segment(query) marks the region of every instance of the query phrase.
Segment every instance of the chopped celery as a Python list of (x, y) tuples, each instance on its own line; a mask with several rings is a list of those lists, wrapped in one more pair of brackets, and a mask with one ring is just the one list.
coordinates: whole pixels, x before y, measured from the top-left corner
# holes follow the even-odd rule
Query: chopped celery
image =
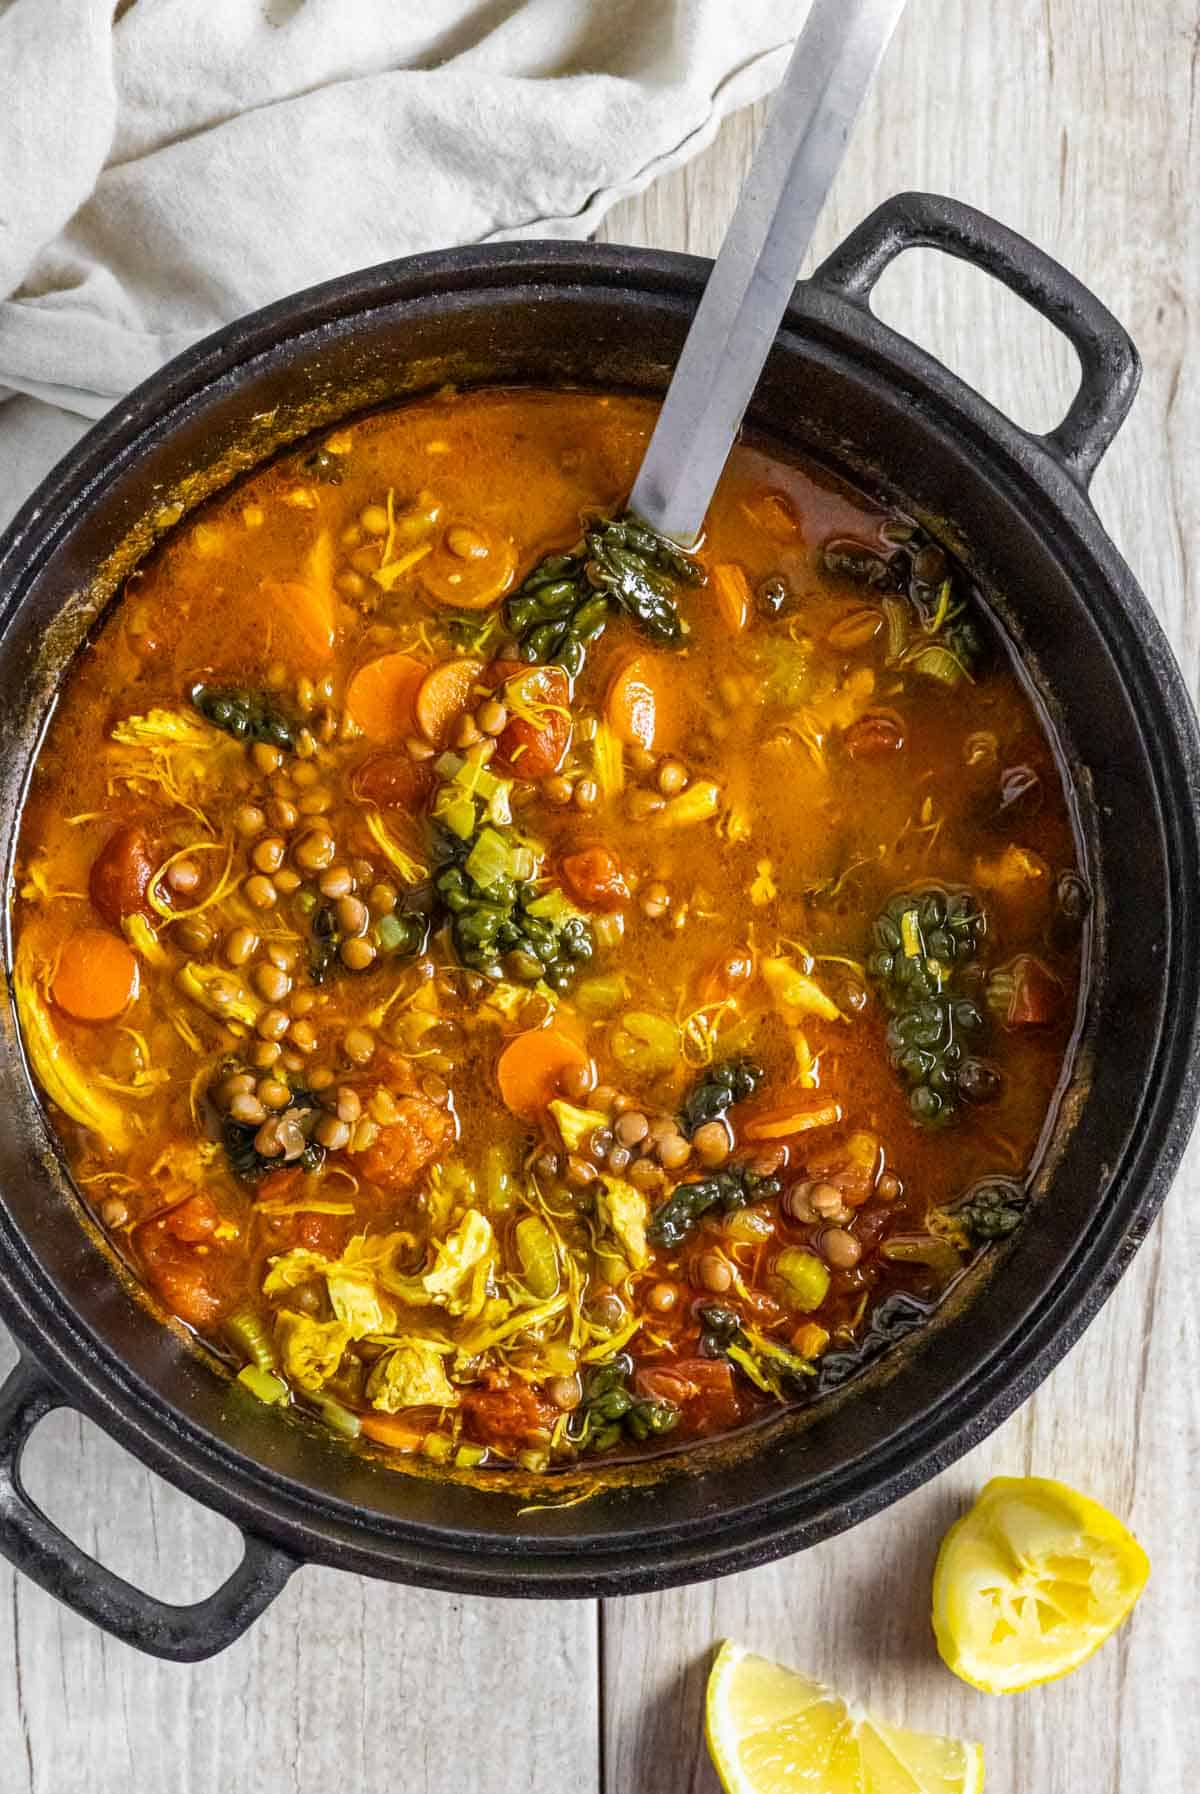
[(789, 1247), (783, 1251), (775, 1261), (774, 1270), (786, 1287), (787, 1297), (791, 1305), (804, 1312), (810, 1312), (818, 1308), (828, 1293), (831, 1277), (829, 1269), (815, 1254), (804, 1249)]
[(310, 1397), (311, 1404), (325, 1424), (333, 1431), (345, 1437), (354, 1438), (359, 1436), (361, 1429), (361, 1422), (359, 1416), (332, 1397), (324, 1394), (316, 1394)]
[(513, 1161), (509, 1149), (502, 1145), (493, 1143), (485, 1152), (483, 1166), (483, 1182), (485, 1202), (489, 1211), (495, 1212), (510, 1208), (513, 1200)]
[(268, 1405), (275, 1405), (286, 1401), (289, 1392), (287, 1382), (256, 1364), (247, 1364), (238, 1374), (237, 1381), (245, 1387), (260, 1401)]
[(252, 1365), (263, 1371), (272, 1371), (276, 1365), (275, 1352), (262, 1317), (253, 1310), (245, 1309), (234, 1314), (225, 1322), (225, 1331), (231, 1343), (249, 1359)]
[(572, 996), (577, 1008), (583, 1013), (590, 1016), (603, 1015), (612, 1012), (628, 995), (628, 979), (621, 973), (611, 973), (596, 976), (580, 981)]
[(528, 1214), (518, 1222), (514, 1231), (515, 1244), (524, 1279), (531, 1293), (540, 1300), (545, 1300), (557, 1294), (560, 1284), (560, 1270), (554, 1237), (550, 1229), (539, 1216)]
[(468, 840), (475, 829), (476, 815), (474, 802), (469, 797), (455, 798), (452, 794), (452, 787), (446, 786), (439, 793), (434, 812), (438, 820), (452, 833), (462, 840)]
[(512, 852), (507, 842), (491, 828), (485, 828), (479, 834), (465, 863), (465, 872), (482, 890), (489, 890), (502, 880), (512, 877)]
[(376, 925), (376, 934), (380, 950), (385, 953), (395, 952), (408, 941), (408, 932), (398, 918), (393, 914), (382, 916)]
[(486, 1456), (486, 1448), (470, 1443), (459, 1444), (454, 1456), (454, 1463), (456, 1468), (474, 1468), (481, 1464)]
[(548, 920), (558, 926), (568, 920), (578, 917), (581, 913), (570, 901), (560, 888), (554, 888), (524, 906), (527, 914), (542, 919)]
[(422, 1454), (434, 1461), (443, 1463), (450, 1458), (453, 1448), (452, 1441), (445, 1433), (431, 1432), (425, 1436), (422, 1445)]
[(454, 778), (465, 764), (461, 756), (450, 751), (446, 751), (438, 757), (434, 764), (437, 773), (441, 779), (446, 780)]
[(629, 1011), (614, 1025), (609, 1038), (610, 1050), (622, 1069), (631, 1074), (649, 1077), (670, 1070), (676, 1064), (680, 1050), (679, 1029), (668, 1017), (647, 1011)]

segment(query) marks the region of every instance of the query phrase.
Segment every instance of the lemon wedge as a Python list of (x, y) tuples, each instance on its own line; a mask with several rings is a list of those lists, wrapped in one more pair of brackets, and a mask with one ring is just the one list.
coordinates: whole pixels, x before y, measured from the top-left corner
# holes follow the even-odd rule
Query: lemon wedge
[(727, 1794), (931, 1794), (982, 1794), (984, 1753), (978, 1744), (891, 1727), (853, 1709), (834, 1691), (801, 1673), (779, 1666), (726, 1640), (719, 1652), (708, 1680), (706, 1718), (707, 1745)]
[(1089, 1657), (1125, 1619), (1142, 1592), (1150, 1570), (1146, 1554), (1124, 1525), (1103, 1507), (1058, 1481), (1032, 1477), (991, 1479), (971, 1509), (945, 1534), (933, 1579), (933, 1624), (939, 1651), (951, 1671), (984, 1692), (1010, 1693), (1066, 1675)]

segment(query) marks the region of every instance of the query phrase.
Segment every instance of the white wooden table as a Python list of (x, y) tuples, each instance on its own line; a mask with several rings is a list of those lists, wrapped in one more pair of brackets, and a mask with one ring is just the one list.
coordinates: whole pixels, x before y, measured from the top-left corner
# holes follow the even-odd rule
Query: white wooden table
[[(1200, 1156), (1194, 1150), (1164, 1215), (1108, 1308), (1036, 1397), (991, 1439), (942, 1478), (860, 1529), (791, 1560), (715, 1584), (617, 1602), (532, 1605), (449, 1598), (307, 1569), (244, 1641), (214, 1662), (188, 1669), (150, 1662), (87, 1627), (34, 1587), (0, 1568), (0, 1794), (562, 1794), (709, 1794), (717, 1786), (702, 1746), (702, 1688), (714, 1641), (726, 1635), (820, 1673), (905, 1723), (958, 1730), (986, 1741), (992, 1794), (1183, 1794), (1200, 1762), (1200, 1581), (1196, 1573), (1195, 1491), (1200, 1464), (1200, 1331), (1193, 1205), (1200, 1194)], [(912, 0), (820, 232), (822, 253), (879, 200), (903, 186), (937, 189), (976, 203), (1033, 237), (1093, 286), (1131, 329), (1147, 364), (1141, 397), (1094, 485), (1098, 510), (1159, 611), (1194, 685), (1200, 665), (1200, 10), (1185, 0)], [(937, 1540), (952, 1515), (990, 1473), (1036, 1471), (1076, 1481), (1129, 1518), (1156, 1563), (1148, 1594), (1122, 1637), (1066, 1683), (1003, 1702), (974, 1694), (940, 1668), (927, 1629), (929, 1574)], [(87, 1547), (166, 1598), (197, 1598), (226, 1573), (237, 1556), (233, 1531), (145, 1473), (78, 1417), (57, 1414), (42, 1426), (27, 1459), (34, 1492)], [(1047, 427), (1065, 408), (1072, 357), (1049, 329), (982, 275), (914, 253), (884, 278), (879, 308), (1026, 423)], [(712, 252), (718, 243), (762, 117), (739, 115), (691, 168), (610, 215), (606, 238)]]

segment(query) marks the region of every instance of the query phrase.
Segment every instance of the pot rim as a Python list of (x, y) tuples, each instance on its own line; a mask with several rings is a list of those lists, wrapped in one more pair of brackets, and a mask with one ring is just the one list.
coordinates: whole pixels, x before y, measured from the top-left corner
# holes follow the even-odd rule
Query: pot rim
[[(764, 1494), (703, 1523), (651, 1523), (638, 1541), (601, 1532), (540, 1539), (446, 1533), (425, 1523), (387, 1519), (311, 1493), (168, 1408), (145, 1382), (81, 1324), (29, 1250), (7, 1212), (0, 1212), (0, 1308), (21, 1343), (72, 1399), (147, 1463), (244, 1527), (306, 1558), (443, 1588), (514, 1594), (595, 1595), (660, 1587), (762, 1562), (869, 1516), (951, 1462), (1015, 1409), (1074, 1342), (1114, 1287), (1167, 1193), (1200, 1098), (1200, 1009), (1193, 1000), (1164, 1017), (1155, 1061), (1172, 1068), (1145, 1096), (1138, 1137), (1113, 1175), (1132, 1194), (1119, 1215), (1102, 1218), (1054, 1285), (1042, 1290), (1020, 1340), (979, 1368), (968, 1412), (959, 1393), (886, 1438), (838, 1475), (839, 1498), (812, 1512), (796, 1489)], [(652, 294), (694, 305), (712, 263), (700, 258), (650, 250), (549, 242), (448, 250), (389, 262), (293, 295), (205, 339), (153, 376), (95, 426), (27, 501), (0, 543), (0, 591), (11, 584), (2, 621), (20, 604), (22, 581), (116, 471), (153, 446), (187, 404), (288, 340), (405, 300), (480, 294), (499, 286), (524, 288), (531, 299), (572, 286), (618, 288), (633, 307)], [(1024, 433), (935, 360), (873, 318), (867, 305), (824, 281), (820, 271), (797, 288), (780, 329), (781, 344), (801, 349), (815, 344), (883, 369), (897, 389), (921, 394), (997, 474), (1035, 497), (1043, 517), (1116, 604), (1110, 616), (1097, 604), (1093, 617), (1109, 641), (1121, 635), (1123, 671), (1143, 686), (1189, 792), (1200, 789), (1200, 740), (1184, 682), (1151, 608), (1096, 517), (1081, 477), (1064, 465), (1050, 442)], [(1154, 768), (1170, 845), (1172, 889), (1183, 924), (1172, 935), (1171, 958), (1177, 959), (1198, 899), (1195, 807), (1168, 788), (1166, 755)]]

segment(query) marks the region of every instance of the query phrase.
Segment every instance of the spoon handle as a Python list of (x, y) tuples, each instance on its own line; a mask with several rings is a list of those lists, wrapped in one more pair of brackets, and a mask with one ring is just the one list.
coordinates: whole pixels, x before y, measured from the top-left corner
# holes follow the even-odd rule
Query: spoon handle
[(766, 360), (825, 199), (843, 159), (853, 125), (905, 5), (905, 0), (815, 0), (797, 42), (728, 230), (683, 347), (630, 499), (632, 513), (660, 533), (689, 547), (696, 541), (709, 503)]

